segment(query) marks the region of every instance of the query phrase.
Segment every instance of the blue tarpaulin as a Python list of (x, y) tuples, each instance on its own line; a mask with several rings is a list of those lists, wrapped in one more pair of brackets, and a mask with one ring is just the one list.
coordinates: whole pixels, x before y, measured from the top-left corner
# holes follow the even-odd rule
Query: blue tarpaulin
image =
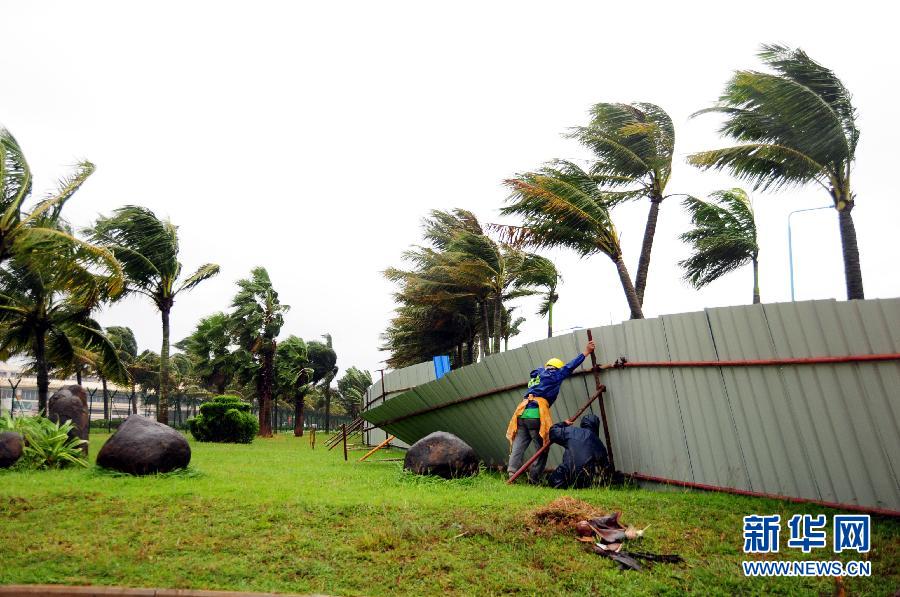
[(450, 360), (448, 355), (434, 356), (433, 360), (435, 372), (435, 379), (439, 379), (448, 372), (450, 371)]

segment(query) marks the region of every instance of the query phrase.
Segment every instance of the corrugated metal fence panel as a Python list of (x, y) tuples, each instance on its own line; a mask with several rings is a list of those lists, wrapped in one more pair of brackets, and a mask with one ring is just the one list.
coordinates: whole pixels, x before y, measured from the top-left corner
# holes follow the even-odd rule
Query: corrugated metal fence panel
[[(378, 400), (370, 407), (371, 411), (392, 399), (401, 395), (404, 391), (429, 382), (435, 379), (433, 362), (429, 361), (408, 367), (384, 373), (384, 389), (387, 395), (382, 400)], [(369, 445), (378, 445), (388, 437), (388, 433), (378, 427), (366, 432), (364, 436), (365, 442)], [(382, 392), (381, 379), (379, 375), (367, 391), (367, 403), (381, 396)], [(391, 442), (392, 446), (408, 448), (409, 444), (400, 439), (396, 439)], [(400, 405), (400, 415), (405, 411), (405, 406)]]
[[(721, 368), (729, 401), (734, 409), (738, 436), (749, 475), (749, 490), (814, 499), (822, 499), (818, 492), (809, 462), (806, 446), (797, 432), (799, 426), (797, 397), (792, 398), (787, 390), (781, 368), (743, 368)], [(777, 358), (763, 305), (755, 305), (744, 309), (724, 308), (708, 310), (709, 323), (719, 359), (728, 360)]]
[[(900, 511), (900, 361), (883, 362), (741, 367), (611, 368), (602, 372), (613, 453), (619, 470), (708, 485)], [(631, 361), (713, 361), (900, 353), (900, 299), (843, 302), (819, 301), (720, 308), (594, 328), (598, 361), (605, 365), (624, 355)], [(429, 407), (431, 412), (386, 425), (412, 442), (437, 429), (454, 432), (470, 444), (488, 464), (503, 464), (509, 454), (504, 430), (515, 407), (522, 399), (525, 387), (497, 391), (485, 397), (435, 409), (448, 402), (527, 382), (529, 372), (553, 356), (568, 360), (582, 350), (588, 336), (584, 330), (524, 345), (447, 374), (443, 379), (397, 396), (365, 414), (370, 421), (385, 421)], [(556, 422), (572, 415), (595, 389), (592, 374), (567, 379), (552, 410)], [(390, 374), (392, 381), (418, 384), (430, 378), (421, 365)], [(562, 450), (551, 450), (550, 466), (558, 462)], [(580, 369), (590, 371), (589, 359)]]
[[(603, 373), (603, 382), (608, 387), (605, 397), (610, 428), (612, 449), (619, 471), (643, 471), (653, 475), (674, 474), (680, 480), (693, 481), (690, 462), (690, 452), (682, 423), (683, 415), (672, 371), (661, 369), (643, 369), (639, 370), (609, 370)], [(598, 345), (598, 358), (601, 363), (611, 363), (621, 356), (646, 355), (642, 360), (669, 360), (663, 324), (660, 320), (643, 320), (591, 330)]]
[[(798, 429), (809, 454), (813, 473), (823, 500), (898, 508), (900, 498), (897, 471), (900, 460), (896, 431), (886, 436), (885, 432), (897, 428), (896, 408), (900, 386), (884, 386), (884, 391), (871, 382), (881, 377), (895, 380), (900, 366), (897, 362), (864, 364), (855, 363), (785, 367), (784, 376), (792, 401), (796, 401), (802, 409)], [(864, 324), (858, 302), (815, 301), (811, 303), (765, 305), (777, 354), (795, 357), (838, 356), (853, 353), (851, 347), (863, 354), (872, 354), (871, 337), (884, 336), (879, 319), (870, 309), (886, 308), (895, 321), (900, 317), (900, 300), (864, 305), (871, 328)], [(900, 349), (895, 343), (893, 353)]]
[[(694, 481), (703, 484), (750, 489), (745, 460), (738, 440), (732, 406), (719, 368), (679, 368), (669, 370), (675, 383), (676, 395), (683, 409), (682, 424), (687, 438)], [(665, 343), (668, 353), (668, 361), (717, 361), (716, 348), (713, 343), (706, 314), (702, 312), (660, 317), (665, 327)]]

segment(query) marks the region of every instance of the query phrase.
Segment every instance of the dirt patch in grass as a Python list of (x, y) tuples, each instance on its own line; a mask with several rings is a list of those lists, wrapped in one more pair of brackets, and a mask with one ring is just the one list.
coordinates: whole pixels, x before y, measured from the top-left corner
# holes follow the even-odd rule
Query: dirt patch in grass
[(559, 532), (572, 532), (578, 521), (601, 516), (607, 513), (586, 502), (568, 496), (564, 496), (554, 500), (545, 506), (538, 507), (529, 514), (527, 523), (529, 529), (539, 534), (551, 534)]

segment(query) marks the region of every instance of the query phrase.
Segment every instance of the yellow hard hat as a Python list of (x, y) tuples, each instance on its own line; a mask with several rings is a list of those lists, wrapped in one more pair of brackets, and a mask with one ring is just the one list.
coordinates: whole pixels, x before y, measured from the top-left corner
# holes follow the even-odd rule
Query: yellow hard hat
[(553, 367), (558, 369), (564, 367), (564, 362), (558, 358), (551, 358), (546, 362), (545, 367)]

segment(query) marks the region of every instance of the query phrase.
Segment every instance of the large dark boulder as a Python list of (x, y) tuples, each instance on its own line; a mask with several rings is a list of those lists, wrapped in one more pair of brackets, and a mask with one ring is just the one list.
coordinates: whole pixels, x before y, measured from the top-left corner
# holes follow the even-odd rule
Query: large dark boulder
[(0, 432), (0, 468), (7, 468), (13, 465), (21, 456), (23, 452), (23, 438), (19, 433), (8, 431), (6, 432)]
[(479, 458), (473, 449), (466, 443), (455, 435), (445, 432), (439, 431), (430, 434), (418, 441), (409, 448), (404, 459), (404, 468), (418, 474), (440, 476), (446, 478), (451, 478), (476, 475), (479, 470)]
[[(73, 427), (68, 434), (70, 438), (89, 440), (89, 415), (86, 391), (80, 385), (67, 385), (58, 390), (48, 399), (48, 418), (56, 423), (72, 422)], [(84, 443), (81, 448), (86, 456), (88, 452), (88, 443)]]
[(133, 413), (120, 426), (104, 445), (97, 456), (97, 465), (133, 475), (142, 475), (168, 472), (172, 470), (185, 467), (189, 464), (191, 457), (190, 445), (182, 434), (163, 424)]

